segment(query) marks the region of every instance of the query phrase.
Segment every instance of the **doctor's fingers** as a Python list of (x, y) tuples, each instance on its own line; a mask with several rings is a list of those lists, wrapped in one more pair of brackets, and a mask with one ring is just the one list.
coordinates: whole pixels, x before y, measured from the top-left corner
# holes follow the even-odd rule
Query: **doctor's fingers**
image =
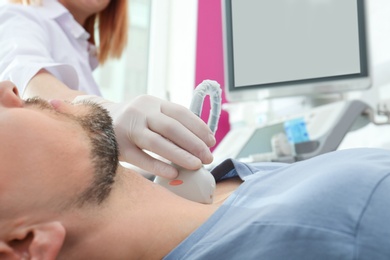
[[(212, 163), (212, 155), (208, 148), (201, 140), (197, 139), (197, 141), (192, 140), (187, 142), (191, 149), (184, 148), (178, 145), (178, 142), (176, 138), (174, 142), (170, 140), (162, 133), (163, 131), (156, 132), (149, 126), (151, 130), (144, 129), (142, 135), (142, 139), (133, 140), (136, 146), (140, 148), (154, 153), (180, 166), (190, 170), (197, 170), (202, 166), (202, 162), (207, 163)], [(187, 150), (193, 150), (192, 144), (202, 148), (198, 151), (196, 152), (201, 155), (195, 155)], [(194, 139), (194, 135), (190, 133), (190, 137), (191, 135)], [(169, 137), (173, 140), (175, 138)], [(202, 161), (203, 157), (205, 159)], [(141, 137), (140, 135), (137, 137)]]
[(177, 121), (199, 138), (209, 147), (215, 146), (216, 141), (214, 135), (206, 123), (192, 112), (188, 109), (180, 105), (166, 101), (161, 104), (161, 112), (167, 116)]
[(120, 147), (121, 151), (121, 160), (128, 162), (152, 174), (171, 179), (177, 177), (178, 171), (170, 164), (155, 158), (144, 151), (142, 149), (149, 151), (155, 154), (186, 168), (195, 169), (193, 170), (200, 168), (202, 164), (199, 159), (178, 147), (168, 140), (153, 132), (149, 131), (145, 135), (145, 139), (149, 140), (140, 146), (131, 146)]
[[(152, 120), (148, 120), (148, 128), (152, 131), (159, 135), (155, 139), (142, 139), (141, 142), (148, 142), (148, 144), (144, 143), (141, 145), (151, 147), (157, 144), (159, 145), (159, 154), (168, 149), (161, 145), (167, 143), (165, 139), (168, 139), (171, 143), (170, 148), (173, 144), (177, 149), (177, 156), (182, 156), (181, 160), (185, 159), (184, 156), (184, 151), (192, 155), (188, 160), (187, 165), (185, 161), (176, 163), (188, 169), (192, 169), (197, 166), (190, 166), (195, 162), (193, 157), (199, 158), (201, 162), (207, 164), (212, 162), (213, 158), (212, 154), (209, 148), (206, 144), (205, 141), (198, 137), (192, 130), (188, 128), (180, 122), (170, 117), (163, 114), (161, 114)], [(206, 139), (209, 132), (206, 127)], [(183, 155), (178, 153), (183, 149)], [(154, 141), (154, 144), (149, 143)], [(177, 157), (173, 157), (174, 160)]]

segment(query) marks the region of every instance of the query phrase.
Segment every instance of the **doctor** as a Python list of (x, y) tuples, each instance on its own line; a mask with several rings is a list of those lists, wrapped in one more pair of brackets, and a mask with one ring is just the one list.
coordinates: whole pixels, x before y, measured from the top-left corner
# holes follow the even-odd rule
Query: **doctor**
[[(209, 148), (215, 144), (215, 138), (204, 122), (184, 107), (146, 95), (122, 104), (114, 103), (103, 99), (92, 74), (97, 65), (104, 63), (107, 59), (119, 57), (125, 47), (127, 36), (127, 1), (93, 0), (84, 1), (74, 0), (9, 0), (17, 4), (6, 4), (0, 7), (0, 80), (9, 80), (15, 83), (24, 98), (38, 96), (50, 100), (56, 99), (71, 101), (89, 100), (98, 103), (108, 110), (114, 122), (115, 131), (120, 147), (121, 160), (128, 162), (154, 174), (170, 178), (176, 177), (178, 171), (170, 165), (151, 156), (145, 150), (159, 155), (185, 168), (196, 170), (204, 163), (209, 163), (213, 160)], [(98, 36), (93, 32), (98, 27)]]

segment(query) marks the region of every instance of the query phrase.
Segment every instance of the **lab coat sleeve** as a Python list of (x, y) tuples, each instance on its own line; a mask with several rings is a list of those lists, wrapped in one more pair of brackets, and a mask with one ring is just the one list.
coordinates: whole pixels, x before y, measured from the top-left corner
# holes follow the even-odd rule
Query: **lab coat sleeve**
[(76, 71), (72, 66), (55, 62), (52, 58), (51, 53), (56, 51), (54, 46), (50, 45), (50, 36), (45, 30), (44, 23), (42, 23), (38, 15), (27, 9), (20, 6), (9, 6), (0, 8), (0, 33), (1, 37), (0, 44), (0, 80), (10, 80), (16, 85), (21, 93), (22, 93), (30, 80), (39, 70), (44, 69), (48, 71), (70, 88), (77, 88), (78, 84), (78, 79)]

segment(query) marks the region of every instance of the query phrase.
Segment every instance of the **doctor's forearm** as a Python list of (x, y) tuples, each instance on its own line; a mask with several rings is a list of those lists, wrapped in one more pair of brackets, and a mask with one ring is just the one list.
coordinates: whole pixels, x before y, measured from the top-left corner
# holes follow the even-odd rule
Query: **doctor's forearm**
[(22, 96), (24, 99), (32, 97), (38, 96), (45, 99), (56, 99), (72, 101), (76, 96), (81, 95), (85, 95), (86, 93), (79, 91), (71, 89), (59, 80), (54, 76), (45, 70), (42, 70), (36, 74), (30, 81), (27, 85), (25, 90)]

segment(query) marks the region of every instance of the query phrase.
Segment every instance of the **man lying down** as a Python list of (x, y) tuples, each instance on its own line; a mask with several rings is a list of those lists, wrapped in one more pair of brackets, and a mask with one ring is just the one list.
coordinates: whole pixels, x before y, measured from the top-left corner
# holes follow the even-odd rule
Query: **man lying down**
[(36, 99), (24, 102), (18, 96), (10, 82), (0, 84), (0, 259), (291, 259), (390, 259), (390, 152), (377, 149), (358, 149), (334, 152), (292, 165), (266, 163), (246, 166), (229, 160), (215, 170), (215, 175), (225, 178), (217, 183), (216, 204), (204, 205), (186, 200), (173, 194), (136, 173), (118, 166), (117, 144), (106, 112), (93, 104), (71, 104), (58, 101), (50, 103)]

